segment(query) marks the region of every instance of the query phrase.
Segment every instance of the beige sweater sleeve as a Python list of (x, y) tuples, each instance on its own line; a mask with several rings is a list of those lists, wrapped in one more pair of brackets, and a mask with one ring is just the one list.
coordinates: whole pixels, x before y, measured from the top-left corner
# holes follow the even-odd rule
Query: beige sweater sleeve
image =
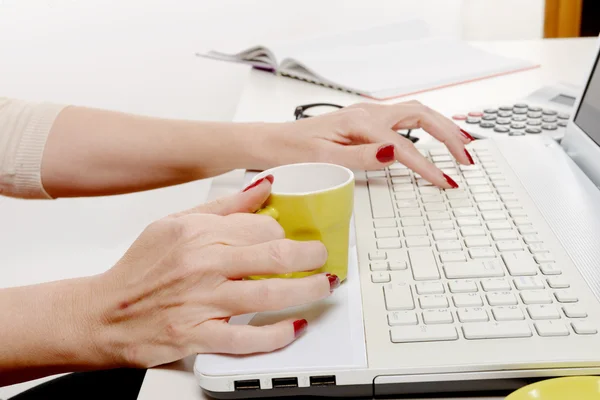
[(57, 116), (65, 106), (56, 104), (42, 103), (30, 103), (25, 101), (5, 98), (0, 98), (0, 195), (24, 198), (50, 199), (50, 197), (44, 190), (41, 179), (41, 167), (43, 153), (49, 132)]

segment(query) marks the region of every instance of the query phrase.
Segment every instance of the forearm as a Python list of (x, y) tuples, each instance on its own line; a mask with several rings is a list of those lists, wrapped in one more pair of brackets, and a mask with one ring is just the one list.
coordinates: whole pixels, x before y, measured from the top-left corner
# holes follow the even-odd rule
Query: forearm
[(91, 320), (100, 313), (95, 312), (93, 283), (91, 278), (76, 279), (0, 290), (0, 367), (0, 386), (19, 382), (59, 373), (101, 368), (110, 366), (110, 362), (103, 353), (103, 349), (95, 347), (99, 321)]
[(220, 172), (238, 168), (262, 168), (270, 166), (262, 146), (279, 127), (275, 124), (243, 124), (173, 120), (145, 117), (109, 111), (77, 107), (67, 107), (57, 118), (50, 132), (42, 160), (42, 180), (45, 190), (53, 197), (65, 197), (103, 195), (131, 192), (167, 186), (204, 178)]

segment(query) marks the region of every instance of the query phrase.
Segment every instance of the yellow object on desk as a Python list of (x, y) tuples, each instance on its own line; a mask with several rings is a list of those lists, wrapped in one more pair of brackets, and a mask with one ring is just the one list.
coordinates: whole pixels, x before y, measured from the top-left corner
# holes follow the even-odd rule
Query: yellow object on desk
[(521, 388), (507, 396), (505, 400), (596, 400), (600, 399), (600, 377), (596, 376), (576, 376), (570, 377), (555, 378), (536, 382)]
[(339, 165), (323, 163), (301, 163), (287, 165), (264, 171), (255, 177), (254, 182), (270, 174), (274, 177), (271, 195), (261, 210), (256, 213), (269, 215), (277, 220), (284, 230), (286, 238), (301, 241), (318, 240), (324, 244), (328, 252), (328, 258), (324, 266), (315, 271), (297, 272), (279, 275), (265, 275), (248, 277), (249, 279), (282, 278), (296, 278), (325, 272), (337, 275), (342, 282), (346, 279), (348, 270), (348, 254), (350, 223), (353, 209), (354, 189), (354, 175), (352, 171)]

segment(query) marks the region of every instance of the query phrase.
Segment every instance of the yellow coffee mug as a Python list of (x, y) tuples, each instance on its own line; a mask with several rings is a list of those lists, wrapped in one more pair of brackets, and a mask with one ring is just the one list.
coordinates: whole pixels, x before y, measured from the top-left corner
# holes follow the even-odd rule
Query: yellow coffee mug
[(505, 400), (593, 400), (600, 399), (600, 377), (596, 376), (573, 376), (569, 377), (554, 378), (540, 381), (528, 385), (521, 388), (507, 396)]
[(284, 230), (286, 238), (301, 241), (318, 240), (324, 244), (328, 252), (328, 257), (325, 265), (315, 271), (290, 273), (286, 274), (253, 276), (249, 279), (260, 279), (277, 277), (284, 278), (296, 278), (325, 272), (337, 275), (341, 281), (346, 280), (348, 268), (348, 255), (349, 237), (354, 195), (354, 175), (352, 171), (339, 165), (323, 163), (298, 163), (273, 168), (262, 172), (253, 179), (254, 181), (273, 174), (274, 180), (270, 196), (262, 209), (256, 213), (269, 215), (277, 220)]

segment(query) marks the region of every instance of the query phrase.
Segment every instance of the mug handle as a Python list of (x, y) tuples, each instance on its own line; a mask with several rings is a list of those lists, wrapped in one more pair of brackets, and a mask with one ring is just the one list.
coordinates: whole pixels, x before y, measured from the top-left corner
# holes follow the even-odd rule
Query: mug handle
[(279, 219), (279, 213), (274, 207), (270, 206), (267, 206), (255, 212), (256, 214), (267, 215), (277, 220)]

